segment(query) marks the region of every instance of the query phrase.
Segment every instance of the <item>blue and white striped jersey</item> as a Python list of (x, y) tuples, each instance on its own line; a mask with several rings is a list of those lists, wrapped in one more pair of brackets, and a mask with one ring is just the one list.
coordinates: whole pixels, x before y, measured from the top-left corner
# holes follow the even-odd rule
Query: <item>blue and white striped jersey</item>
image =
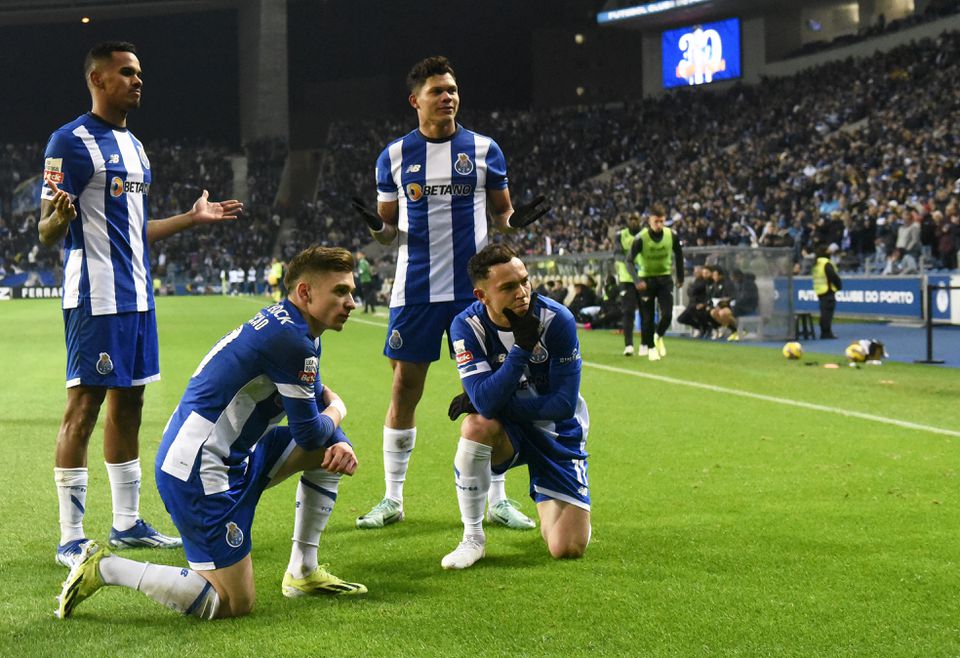
[(575, 320), (568, 309), (548, 298), (538, 297), (535, 309), (528, 311), (537, 313), (541, 321), (541, 338), (532, 353), (515, 346), (513, 334), (509, 329), (498, 327), (490, 319), (482, 302), (474, 302), (454, 319), (450, 332), (461, 382), (478, 412), (483, 416), (531, 425), (545, 435), (539, 450), (556, 460), (586, 459), (585, 445), (589, 428), (589, 416), (586, 404), (579, 391), (581, 360)]
[[(147, 311), (154, 307), (147, 238), (148, 203), (147, 197), (151, 180), (150, 164), (142, 144), (126, 128), (118, 128), (88, 113), (58, 129), (51, 136), (46, 147), (43, 178), (51, 180), (69, 194), (77, 211), (77, 216), (70, 224), (64, 244), (64, 262), (63, 309), (83, 307), (93, 315), (105, 315), (134, 311)], [(51, 200), (54, 193), (42, 182), (41, 198)]]
[(399, 201), (399, 252), (390, 306), (473, 299), (473, 288), (467, 273), (467, 263), (487, 242), (486, 190), (502, 190), (508, 187), (504, 155), (495, 141), (459, 126), (454, 136), (443, 140), (429, 140), (417, 129), (388, 145), (377, 159), (376, 170), (379, 202)]
[(329, 417), (320, 413), (324, 407), (319, 369), (320, 340), (312, 337), (300, 311), (288, 299), (262, 310), (250, 320), (222, 338), (203, 359), (195, 371), (179, 404), (166, 426), (156, 460), (164, 472), (185, 482), (194, 477), (199, 477), (206, 495), (227, 491), (246, 470), (248, 460), (261, 437), (287, 417), (293, 440), (306, 450), (315, 450), (348, 439)]

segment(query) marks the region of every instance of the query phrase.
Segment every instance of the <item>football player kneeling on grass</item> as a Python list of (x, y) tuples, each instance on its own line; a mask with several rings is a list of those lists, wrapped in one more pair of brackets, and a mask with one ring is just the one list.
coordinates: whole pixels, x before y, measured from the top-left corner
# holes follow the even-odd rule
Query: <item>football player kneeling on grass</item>
[(454, 462), (457, 494), (464, 530), (462, 542), (440, 562), (444, 569), (463, 569), (471, 566), (485, 555), (485, 537), (482, 525), (485, 499), (491, 475), (527, 463), (530, 476), (530, 495), (537, 505), (543, 539), (553, 558), (578, 558), (585, 552), (591, 533), (586, 444), (589, 421), (587, 406), (579, 392), (581, 363), (575, 320), (566, 307), (532, 293), (526, 268), (513, 251), (505, 245), (493, 243), (469, 259), (468, 270), (477, 300), (454, 319), (450, 332), (456, 354), (457, 366), (465, 392), (453, 399), (448, 412), (452, 421), (466, 413)]
[[(109, 584), (139, 590), (150, 598), (181, 613), (207, 619), (242, 616), (253, 610), (254, 582), (251, 555), (251, 530), (255, 510), (263, 491), (295, 473), (301, 473), (296, 502), (293, 548), (281, 589), (287, 597), (322, 594), (363, 594), (367, 588), (329, 574), (317, 561), (319, 539), (334, 507), (341, 475), (352, 475), (358, 466), (354, 451), (340, 427), (347, 410), (341, 398), (321, 383), (319, 371), (320, 336), (326, 329), (341, 330), (354, 307), (353, 258), (345, 249), (312, 247), (297, 255), (290, 263), (284, 281), (290, 295), (283, 301), (265, 309), (221, 339), (200, 362), (166, 428), (156, 460), (156, 480), (162, 499), (181, 534), (189, 568), (149, 564), (118, 557), (90, 541), (62, 587), (57, 617), (68, 618), (76, 606)], [(286, 415), (289, 426), (277, 426)]]

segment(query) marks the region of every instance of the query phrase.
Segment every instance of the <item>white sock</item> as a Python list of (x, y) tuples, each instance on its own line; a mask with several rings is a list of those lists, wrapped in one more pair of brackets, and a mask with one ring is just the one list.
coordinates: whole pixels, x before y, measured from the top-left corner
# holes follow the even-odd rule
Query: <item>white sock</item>
[(139, 458), (127, 462), (117, 464), (105, 463), (111, 486), (113, 513), (113, 528), (119, 531), (127, 530), (134, 526), (139, 517), (139, 499), (141, 475), (141, 470)]
[(180, 613), (206, 619), (213, 619), (219, 606), (219, 598), (216, 591), (209, 582), (196, 572), (187, 568), (159, 565), (134, 561), (111, 554), (100, 561), (100, 574), (105, 584), (125, 587), (140, 591), (153, 600)]
[(487, 495), (487, 502), (490, 507), (503, 500), (506, 499), (505, 482), (505, 473), (497, 474), (491, 472), (491, 479), (489, 489)]
[(385, 481), (385, 497), (403, 503), (403, 487), (411, 454), (416, 442), (416, 428), (404, 429), (395, 429), (384, 426), (383, 431), (383, 450)]
[(321, 535), (326, 526), (334, 507), (341, 475), (318, 469), (303, 472), (297, 488), (295, 522), (292, 547), (288, 570), (295, 578), (303, 578), (313, 573), (318, 567), (318, 546)]
[(464, 539), (471, 538), (483, 541), (484, 535), (482, 524), (486, 495), (490, 487), (492, 447), (460, 437), (454, 461), (457, 493), (461, 516), (464, 527)]
[(60, 545), (78, 539), (84, 538), (83, 521), (88, 480), (88, 471), (87, 467), (79, 468), (55, 468), (54, 471), (59, 503)]

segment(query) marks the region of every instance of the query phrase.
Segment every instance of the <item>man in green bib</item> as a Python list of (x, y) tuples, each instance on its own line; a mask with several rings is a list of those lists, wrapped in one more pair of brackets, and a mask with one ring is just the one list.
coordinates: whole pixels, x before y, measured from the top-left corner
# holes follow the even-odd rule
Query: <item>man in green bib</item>
[[(664, 225), (666, 210), (662, 203), (657, 202), (651, 207), (647, 228), (643, 229), (632, 243), (629, 260), (638, 264), (638, 274), (636, 288), (640, 297), (641, 337), (650, 361), (657, 361), (666, 355), (663, 337), (672, 322), (674, 280), (671, 275), (671, 265), (676, 264), (676, 281), (678, 286), (683, 286), (684, 266), (681, 241)], [(654, 329), (655, 308), (659, 304), (659, 321)]]
[[(640, 215), (634, 211), (627, 218), (627, 226), (619, 231), (617, 235), (617, 240), (620, 247), (622, 257), (616, 260), (617, 276), (621, 288), (620, 295), (621, 308), (623, 313), (621, 322), (625, 345), (623, 355), (630, 356), (634, 355), (633, 332), (635, 315), (638, 308), (639, 298), (635, 283), (636, 267), (630, 256), (632, 246), (641, 229)], [(647, 348), (642, 345), (638, 355), (643, 356)]]

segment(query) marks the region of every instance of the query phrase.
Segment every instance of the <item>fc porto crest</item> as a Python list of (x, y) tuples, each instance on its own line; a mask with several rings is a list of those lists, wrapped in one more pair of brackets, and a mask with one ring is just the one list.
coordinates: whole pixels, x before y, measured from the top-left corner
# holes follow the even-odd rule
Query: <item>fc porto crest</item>
[(225, 542), (233, 548), (238, 548), (243, 544), (244, 538), (243, 532), (237, 525), (237, 524), (231, 521), (226, 524)]
[(99, 359), (96, 365), (96, 369), (99, 374), (104, 376), (109, 374), (114, 370), (114, 365), (109, 354), (105, 352), (99, 353)]
[(459, 174), (466, 175), (473, 173), (474, 169), (474, 164), (466, 153), (458, 153), (457, 155), (458, 159), (454, 166), (455, 171)]
[(396, 350), (400, 349), (403, 345), (403, 340), (401, 335), (398, 330), (394, 329), (391, 334), (388, 340), (388, 344), (390, 348)]
[(530, 359), (528, 360), (532, 363), (537, 364), (543, 363), (547, 360), (549, 355), (545, 347), (539, 342), (534, 348)]

